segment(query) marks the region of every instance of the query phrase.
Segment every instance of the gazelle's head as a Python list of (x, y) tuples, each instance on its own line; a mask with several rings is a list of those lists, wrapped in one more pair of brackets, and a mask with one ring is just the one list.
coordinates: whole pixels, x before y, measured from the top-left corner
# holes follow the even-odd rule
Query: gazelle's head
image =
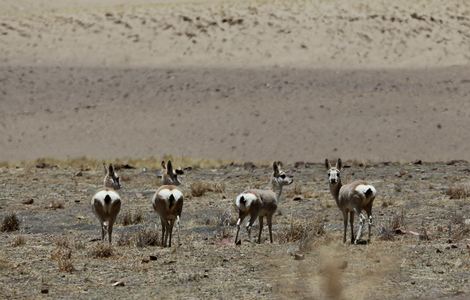
[(162, 183), (165, 185), (175, 185), (177, 186), (181, 184), (177, 177), (180, 175), (184, 174), (183, 170), (179, 169), (173, 169), (172, 164), (170, 160), (167, 161), (169, 162), (162, 161)]
[(120, 179), (117, 173), (116, 173), (112, 164), (109, 164), (108, 169), (104, 163), (103, 162), (104, 172), (105, 170), (104, 185), (105, 187), (110, 188), (117, 190), (121, 188)]
[(289, 185), (293, 183), (293, 176), (289, 175), (288, 175), (281, 169), (283, 164), (279, 161), (275, 161), (274, 163), (273, 161), (273, 173), (272, 178), (271, 180), (273, 185), (280, 187), (281, 187), (285, 185)]
[(339, 158), (336, 163), (335, 167), (332, 167), (328, 159), (325, 159), (325, 166), (328, 171), (328, 179), (329, 183), (333, 185), (339, 183), (341, 180), (340, 175), (342, 168), (342, 162), (340, 158)]

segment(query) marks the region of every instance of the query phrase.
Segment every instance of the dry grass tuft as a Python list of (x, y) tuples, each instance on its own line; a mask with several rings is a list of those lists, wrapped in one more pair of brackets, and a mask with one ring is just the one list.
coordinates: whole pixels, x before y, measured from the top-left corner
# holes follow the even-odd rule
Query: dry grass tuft
[(286, 199), (290, 199), (296, 196), (302, 195), (303, 194), (302, 187), (299, 183), (295, 183), (293, 188), (288, 190), (287, 189), (286, 195)]
[(292, 218), (289, 228), (284, 228), (278, 235), (279, 243), (284, 243), (299, 242), (299, 249), (303, 251), (308, 250), (314, 238), (322, 236), (326, 234), (324, 223), (323, 219), (317, 218), (300, 220)]
[(72, 250), (69, 243), (68, 239), (64, 238), (60, 238), (56, 240), (56, 248), (52, 251), (51, 255), (51, 259), (56, 260), (58, 264), (58, 268), (60, 272), (66, 272), (70, 273), (74, 271), (75, 269), (72, 263)]
[(124, 226), (139, 224), (143, 222), (143, 213), (140, 211), (134, 212), (133, 214), (129, 211), (125, 211), (120, 217), (120, 223)]
[(405, 215), (404, 210), (400, 210), (402, 211), (399, 213), (395, 213), (387, 223), (383, 226), (381, 228), (379, 232), (379, 239), (382, 240), (387, 241), (394, 240), (395, 236), (397, 232), (405, 228)]
[(213, 183), (198, 181), (194, 182), (190, 185), (191, 192), (192, 197), (200, 197), (204, 195), (207, 192), (224, 193), (225, 191), (225, 185), (222, 183)]
[(137, 247), (155, 246), (159, 246), (161, 245), (159, 232), (157, 229), (153, 229), (145, 228), (147, 229), (143, 229), (138, 232), (137, 233), (135, 237), (135, 243)]
[(93, 258), (106, 258), (110, 257), (114, 255), (114, 252), (111, 244), (105, 243), (99, 242), (101, 243), (98, 243), (91, 249), (90, 254)]
[(133, 238), (131, 234), (127, 233), (122, 233), (119, 237), (117, 241), (117, 245), (120, 246), (129, 246), (133, 244)]
[(13, 241), (12, 240), (12, 245), (13, 247), (17, 247), (22, 246), (26, 244), (26, 238), (24, 236), (20, 235), (18, 235), (18, 237), (17, 235)]
[(9, 214), (4, 217), (0, 230), (1, 229), (2, 232), (10, 232), (19, 230), (20, 222), (20, 221), (14, 212)]
[(51, 201), (48, 207), (49, 208), (54, 210), (59, 209), (64, 209), (64, 204), (66, 204), (62, 201), (56, 200), (52, 200), (54, 201)]
[(447, 189), (446, 194), (447, 195), (452, 199), (459, 199), (466, 198), (470, 196), (470, 182), (466, 182), (464, 183), (460, 183), (450, 187)]

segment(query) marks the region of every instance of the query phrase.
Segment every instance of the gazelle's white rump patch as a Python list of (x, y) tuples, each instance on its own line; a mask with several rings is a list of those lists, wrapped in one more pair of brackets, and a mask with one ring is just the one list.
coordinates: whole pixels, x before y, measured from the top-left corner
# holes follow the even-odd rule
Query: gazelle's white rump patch
[(371, 185), (366, 185), (360, 184), (354, 189), (357, 191), (365, 195), (369, 189), (371, 190), (372, 194), (372, 196), (375, 196), (376, 194), (376, 189)]
[(98, 192), (93, 196), (91, 203), (94, 204), (95, 202), (95, 200), (99, 202), (103, 205), (105, 205), (104, 199), (108, 194), (111, 199), (111, 203), (121, 199), (118, 193), (114, 191), (110, 190), (103, 190)]
[(168, 189), (164, 188), (166, 189), (162, 189), (157, 193), (159, 198), (165, 199), (169, 199), (169, 198), (172, 194), (175, 199), (177, 201), (183, 197), (183, 196), (182, 192), (177, 189), (171, 189), (173, 190)]
[[(256, 200), (257, 198), (257, 196), (255, 194), (251, 193), (242, 193), (238, 195), (236, 199), (236, 205), (240, 210), (244, 210), (249, 208), (252, 202)], [(242, 203), (241, 200), (242, 196), (245, 201), (245, 203)]]

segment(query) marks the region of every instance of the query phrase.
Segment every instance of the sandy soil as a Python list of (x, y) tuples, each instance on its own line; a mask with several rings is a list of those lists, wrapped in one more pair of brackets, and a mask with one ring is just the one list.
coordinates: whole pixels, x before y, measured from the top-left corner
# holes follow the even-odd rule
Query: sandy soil
[[(469, 295), (470, 255), (467, 219), (469, 215), (468, 199), (450, 199), (445, 194), (450, 181), (454, 184), (466, 181), (470, 167), (468, 163), (457, 162), (450, 164), (378, 164), (361, 167), (357, 165), (345, 170), (343, 180), (367, 178), (377, 187), (379, 194), (374, 207), (375, 222), (372, 241), (369, 245), (341, 244), (342, 222), (340, 214), (329, 192), (323, 165), (287, 166), (286, 170), (295, 176), (295, 185), (287, 188), (280, 206), (282, 214), (274, 218), (274, 245), (268, 242), (268, 234), (264, 232), (262, 244), (249, 243), (243, 230), (241, 246), (232, 245), (235, 226), (224, 226), (224, 219), (234, 223), (233, 197), (247, 187), (265, 187), (270, 171), (269, 166), (246, 170), (242, 167), (230, 166), (214, 169), (193, 169), (184, 175), (182, 188), (186, 198), (183, 216), (180, 247), (171, 249), (150, 246), (142, 248), (134, 245), (118, 245), (119, 241), (134, 236), (144, 228), (153, 228), (159, 222), (150, 205), (151, 195), (158, 185), (155, 170), (120, 170), (124, 186), (120, 193), (124, 201), (121, 214), (141, 212), (143, 220), (140, 224), (125, 226), (118, 224), (114, 232), (114, 255), (109, 258), (92, 258), (89, 253), (98, 244), (99, 226), (90, 209), (89, 200), (98, 187), (102, 176), (101, 167), (83, 168), (79, 177), (76, 168), (1, 168), (0, 213), (2, 219), (8, 212), (16, 212), (21, 221), (20, 231), (0, 234), (0, 295), (10, 298), (41, 298), (41, 290), (47, 289), (51, 298), (101, 298), (104, 294), (119, 298), (163, 298), (226, 299), (235, 297), (269, 299), (301, 298), (306, 299), (397, 299), (424, 298), (466, 299)], [(296, 241), (286, 241), (292, 221), (302, 224), (316, 220), (325, 233)], [(72, 252), (70, 261), (74, 268), (72, 272), (59, 271), (58, 262), (53, 259), (59, 242), (68, 241)], [(402, 230), (426, 233), (428, 240), (409, 234), (392, 236), (392, 240), (381, 240), (383, 228), (390, 228), (397, 215)], [(225, 184), (224, 192), (208, 192), (200, 197), (192, 196), (190, 184), (197, 181)], [(63, 209), (51, 210), (49, 206), (52, 201), (63, 204)], [(113, 282), (123, 280), (125, 287), (112, 287)], [(14, 246), (18, 236), (22, 236), (26, 243)], [(33, 205), (21, 204), (25, 199), (34, 199)], [(296, 260), (294, 254), (304, 254), (304, 260)], [(303, 197), (302, 201), (292, 201), (297, 194)], [(149, 255), (157, 256), (156, 261), (149, 261)], [(313, 233), (305, 229), (304, 234)]]
[(116, 0), (88, 1), (22, 1), (0, 2), (0, 134), (1, 160), (19, 160), (43, 157), (68, 157), (87, 156), (100, 158), (161, 156), (166, 153), (199, 158), (253, 160), (320, 161), (327, 155), (377, 161), (470, 159), (469, 110), (470, 72), (468, 68), (468, 3), (464, 1), (395, 1), (393, 6), (381, 1), (329, 1), (264, 1), (258, 2), (236, 1), (138, 1), (131, 4)]

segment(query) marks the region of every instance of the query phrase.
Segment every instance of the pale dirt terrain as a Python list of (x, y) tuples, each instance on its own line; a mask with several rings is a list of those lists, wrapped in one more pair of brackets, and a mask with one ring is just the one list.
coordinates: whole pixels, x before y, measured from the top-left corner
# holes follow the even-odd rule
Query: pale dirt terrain
[[(157, 170), (119, 170), (124, 185), (121, 194), (124, 202), (121, 214), (142, 212), (142, 223), (127, 226), (117, 225), (114, 231), (114, 256), (107, 258), (92, 258), (89, 253), (99, 243), (99, 225), (92, 213), (89, 202), (102, 179), (101, 166), (83, 167), (80, 176), (76, 176), (80, 168), (65, 167), (37, 168), (33, 165), (25, 168), (1, 168), (0, 173), (0, 214), (2, 218), (9, 212), (16, 212), (21, 221), (20, 231), (0, 234), (0, 277), (2, 298), (41, 298), (41, 289), (47, 289), (51, 298), (115, 298), (226, 299), (237, 298), (284, 299), (288, 297), (299, 299), (385, 299), (436, 298), (465, 299), (469, 297), (470, 253), (470, 227), (464, 224), (470, 213), (467, 199), (450, 199), (445, 193), (450, 181), (455, 184), (467, 181), (470, 165), (466, 162), (422, 164), (376, 164), (361, 166), (347, 162), (342, 180), (366, 178), (375, 185), (379, 193), (374, 206), (375, 224), (372, 231), (372, 242), (367, 245), (342, 244), (342, 219), (328, 188), (323, 164), (284, 166), (287, 172), (294, 175), (295, 185), (287, 187), (280, 205), (281, 214), (274, 219), (274, 245), (268, 242), (268, 232), (264, 231), (262, 244), (250, 243), (243, 229), (241, 246), (232, 245), (235, 232), (233, 202), (235, 195), (247, 187), (265, 187), (271, 168), (263, 167), (248, 169), (235, 165), (212, 169), (187, 170), (182, 187), (186, 198), (182, 220), (181, 247), (171, 249), (152, 246), (141, 248), (132, 245), (117, 245), (124, 236), (133, 236), (144, 228), (160, 228), (159, 221), (150, 204), (151, 195), (158, 185)], [(302, 246), (298, 241), (285, 242), (285, 237), (293, 221), (303, 223), (316, 220), (325, 233), (319, 235), (306, 231), (311, 235)], [(70, 240), (72, 252), (71, 261), (75, 270), (70, 273), (59, 271), (57, 262), (51, 258), (60, 240)], [(412, 234), (392, 235), (393, 240), (380, 240), (382, 227), (389, 228), (398, 215), (401, 230), (427, 233), (429, 240), (421, 240)], [(196, 181), (224, 184), (225, 192), (209, 192), (200, 197), (192, 197), (190, 184)], [(63, 203), (64, 208), (55, 210), (48, 208), (52, 201)], [(18, 236), (24, 236), (25, 244), (18, 246), (12, 245)], [(115, 280), (123, 280), (125, 287), (112, 287)], [(304, 260), (294, 260), (294, 253), (304, 254)], [(293, 201), (295, 190), (304, 200)], [(33, 198), (34, 204), (26, 205), (20, 202)], [(156, 261), (148, 261), (149, 254), (156, 256)], [(228, 219), (232, 224), (224, 227), (223, 222)], [(258, 230), (256, 225), (253, 230), (255, 236)]]
[(147, 157), (168, 154), (197, 158), (254, 160), (321, 161), (330, 153), (344, 158), (389, 161), (470, 159), (469, 108), (470, 79), (469, 60), (469, 5), (467, 1), (396, 1), (392, 5), (387, 1), (191, 1), (138, 1), (130, 3), (114, 0), (90, 1), (7, 1), (0, 2), (0, 136), (1, 160), (19, 160), (43, 157), (67, 158), (81, 156), (96, 158)]

